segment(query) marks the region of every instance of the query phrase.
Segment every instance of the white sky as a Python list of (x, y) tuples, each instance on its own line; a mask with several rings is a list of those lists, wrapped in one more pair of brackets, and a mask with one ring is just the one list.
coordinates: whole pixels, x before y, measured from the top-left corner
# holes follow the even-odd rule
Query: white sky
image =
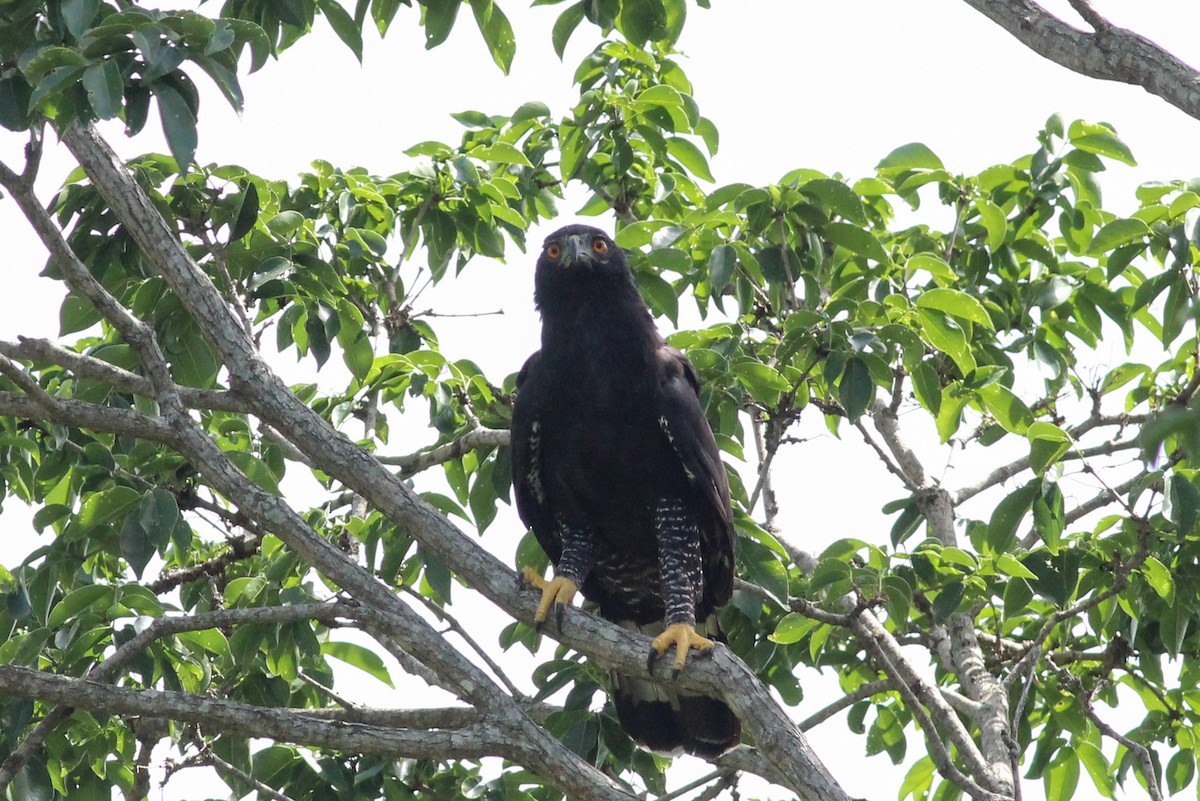
[[(711, 166), (719, 182), (770, 183), (795, 166), (861, 178), (895, 146), (918, 140), (930, 145), (952, 172), (970, 173), (1033, 150), (1035, 134), (1050, 114), (1112, 123), (1140, 161), (1135, 169), (1114, 163), (1100, 178), (1109, 209), (1126, 213), (1136, 208), (1132, 190), (1143, 181), (1200, 176), (1199, 123), (1138, 88), (1084, 78), (1043, 60), (960, 0), (841, 0), (715, 0), (711, 11), (692, 7), (680, 46), (702, 113), (716, 121), (722, 146)], [(315, 157), (385, 175), (408, 165), (402, 150), (427, 138), (457, 143), (463, 129), (447, 115), (466, 109), (508, 114), (527, 100), (543, 100), (560, 116), (577, 98), (569, 79), (577, 62), (597, 42), (594, 29), (581, 25), (562, 65), (552, 53), (548, 31), (563, 6), (524, 9), (521, 3), (501, 2), (516, 31), (518, 54), (507, 78), (492, 63), (465, 8), (448, 43), (427, 53), (414, 9), (402, 8), (386, 42), (368, 33), (364, 67), (317, 21), (319, 32), (243, 82), (247, 109), (239, 119), (197, 71), (203, 94), (198, 161), (236, 163), (266, 177), (291, 179)], [(903, 494), (868, 451), (824, 435), (780, 457), (778, 478), (784, 534), (811, 551), (845, 535), (883, 543), (892, 522), (877, 511), (882, 503)], [(537, 319), (531, 302), (533, 258), (512, 250), (507, 266), (476, 264), (468, 268), (469, 284), (437, 293), (449, 312), (506, 311), (502, 317), (435, 321), (445, 351), (454, 358), (470, 355), (496, 378), (514, 370), (537, 345)], [(0, 200), (8, 291), (0, 295), (0, 338), (57, 335), (58, 286), (38, 278), (45, 254), (8, 200)], [(1200, 64), (1200, 5), (1192, 0), (1147, 0), (1141, 3), (1095, 2), (1115, 22), (1136, 29), (1190, 63)], [(864, 744), (837, 719), (819, 728), (815, 748), (852, 795), (893, 799), (900, 778), (884, 757), (861, 761)], [(29, 549), (28, 512), (11, 502), (0, 519), (0, 561), (12, 565)], [(127, 142), (116, 125), (104, 129), (123, 155), (164, 149), (154, 111), (143, 135)], [(47, 200), (71, 165), (53, 151), (47, 158), (41, 190)], [(17, 166), (24, 137), (0, 130), (0, 157)], [(517, 538), (515, 516), (496, 522), (485, 538)], [(397, 451), (412, 451), (432, 438), (418, 435), (412, 441), (393, 442)], [(824, 704), (806, 699), (798, 713), (805, 716)], [(165, 799), (198, 791), (169, 785)], [(1074, 20), (1065, 0), (1046, 5)], [(909, 734), (909, 757), (921, 751), (917, 736)], [(1039, 781), (1026, 787), (1026, 798), (1041, 796)], [(563, 203), (561, 222), (571, 221), (574, 207)], [(1084, 777), (1080, 798), (1092, 789)], [(484, 645), (495, 643), (482, 628)], [(924, 218), (942, 228), (945, 220)]]

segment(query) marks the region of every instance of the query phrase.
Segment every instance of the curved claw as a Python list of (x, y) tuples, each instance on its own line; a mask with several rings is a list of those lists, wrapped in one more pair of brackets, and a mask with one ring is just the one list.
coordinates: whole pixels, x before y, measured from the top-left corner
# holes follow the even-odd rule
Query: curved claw
[(522, 574), (525, 580), (532, 586), (540, 590), (542, 594), (534, 619), (535, 630), (540, 632), (549, 614), (551, 606), (554, 605), (556, 623), (561, 631), (564, 610), (571, 602), (578, 589), (577, 585), (570, 579), (560, 576), (547, 580), (530, 567), (524, 567)]
[(679, 623), (670, 625), (652, 641), (646, 669), (652, 670), (655, 659), (664, 655), (673, 644), (677, 650), (673, 665), (672, 679), (677, 678), (685, 666), (688, 654), (691, 649), (703, 651), (711, 649), (714, 645), (713, 641), (699, 634), (691, 623)]

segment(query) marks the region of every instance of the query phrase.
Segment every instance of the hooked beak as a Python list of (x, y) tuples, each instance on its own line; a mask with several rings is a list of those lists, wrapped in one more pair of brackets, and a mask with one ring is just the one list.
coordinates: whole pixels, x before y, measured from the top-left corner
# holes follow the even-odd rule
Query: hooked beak
[(565, 267), (571, 267), (577, 264), (589, 264), (594, 261), (587, 237), (580, 235), (572, 235), (567, 238), (563, 245), (564, 250), (560, 263)]

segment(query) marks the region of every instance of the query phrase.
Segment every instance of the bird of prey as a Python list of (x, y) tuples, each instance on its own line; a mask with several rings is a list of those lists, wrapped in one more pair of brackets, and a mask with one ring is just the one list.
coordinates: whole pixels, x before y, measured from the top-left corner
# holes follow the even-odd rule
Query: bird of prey
[[(674, 667), (681, 671), (691, 649), (704, 650), (725, 639), (715, 612), (731, 597), (734, 570), (732, 517), (727, 479), (712, 432), (699, 402), (697, 371), (681, 352), (665, 343), (638, 291), (624, 254), (601, 229), (571, 224), (546, 238), (535, 272), (535, 299), (542, 318), (541, 349), (529, 358), (519, 374), (512, 426), (513, 477), (518, 511), (556, 567), (552, 581), (526, 567), (525, 578), (543, 593), (534, 621), (540, 629), (553, 607), (561, 627), (562, 611), (578, 591), (598, 606), (601, 617), (654, 636), (649, 662), (675, 648)], [(615, 674), (614, 703), (622, 727), (635, 741), (653, 750), (715, 756), (740, 742), (740, 722), (722, 700)]]

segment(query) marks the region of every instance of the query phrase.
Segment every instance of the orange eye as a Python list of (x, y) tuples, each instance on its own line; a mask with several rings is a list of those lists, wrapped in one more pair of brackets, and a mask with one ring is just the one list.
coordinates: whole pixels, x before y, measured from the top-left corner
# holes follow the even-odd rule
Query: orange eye
[(603, 254), (607, 252), (608, 246), (604, 239), (598, 237), (593, 239), (592, 246), (595, 253), (599, 254)]
[(559, 259), (562, 253), (562, 247), (557, 243), (550, 243), (545, 250), (547, 256), (552, 259), (555, 260)]

